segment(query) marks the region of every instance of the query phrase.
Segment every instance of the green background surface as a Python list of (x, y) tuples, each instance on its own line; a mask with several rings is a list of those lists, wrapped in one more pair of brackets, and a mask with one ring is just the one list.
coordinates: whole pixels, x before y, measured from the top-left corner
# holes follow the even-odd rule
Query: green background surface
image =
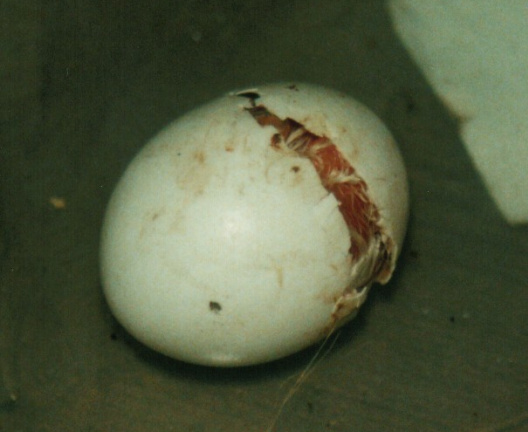
[[(0, 2), (0, 346), (1, 352), (0, 431), (109, 431), (264, 432), (276, 416), (280, 404), (315, 352), (314, 348), (274, 363), (251, 368), (220, 370), (189, 365), (163, 357), (138, 344), (115, 322), (102, 297), (98, 266), (99, 235), (104, 210), (112, 190), (127, 165), (149, 137), (178, 115), (230, 90), (275, 81), (305, 81), (336, 88), (361, 100), (385, 122), (399, 143), (407, 165), (411, 187), (412, 212), (408, 234), (395, 277), (386, 287), (375, 286), (358, 317), (341, 331), (336, 342), (286, 404), (276, 424), (276, 431), (434, 432), (528, 431), (528, 227), (509, 227), (500, 216), (473, 167), (458, 136), (458, 120), (444, 108), (394, 34), (383, 0), (213, 1), (4, 0)], [(54, 208), (51, 197), (64, 198), (65, 208)]]

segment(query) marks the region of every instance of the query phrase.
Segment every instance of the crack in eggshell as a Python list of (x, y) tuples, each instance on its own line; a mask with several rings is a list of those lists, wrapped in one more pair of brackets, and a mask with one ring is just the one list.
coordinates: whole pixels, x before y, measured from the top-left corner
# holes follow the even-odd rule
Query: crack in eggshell
[[(309, 131), (300, 123), (290, 118), (282, 119), (271, 112), (263, 105), (257, 105), (256, 100), (260, 96), (255, 92), (239, 93), (239, 96), (248, 97), (252, 106), (244, 108), (250, 113), (260, 126), (270, 126), (276, 129), (278, 133), (272, 134), (270, 146), (277, 150), (293, 151), (297, 155), (308, 159), (314, 167), (325, 189), (334, 196), (339, 203), (339, 209), (346, 223), (350, 236), (350, 247), (349, 251), (355, 262), (359, 262), (375, 244), (374, 255), (369, 257), (366, 267), (368, 273), (363, 276), (359, 287), (365, 287), (375, 281), (385, 282), (391, 275), (391, 258), (392, 242), (380, 225), (380, 215), (378, 209), (370, 199), (367, 192), (367, 185), (331, 140), (324, 136), (319, 136)], [(345, 289), (343, 295), (347, 295), (354, 287)]]
[(366, 300), (369, 290), (374, 282), (386, 283), (390, 279), (393, 268), (393, 256), (396, 252), (393, 240), (383, 228), (380, 212), (369, 196), (367, 183), (358, 173), (336, 145), (323, 133), (316, 134), (312, 132), (300, 122), (289, 117), (281, 118), (263, 104), (256, 104), (261, 95), (254, 90), (237, 94), (249, 99), (250, 107), (244, 107), (261, 127), (273, 127), (276, 131), (271, 137), (270, 146), (277, 151), (289, 152), (310, 161), (320, 179), (322, 185), (339, 203), (339, 210), (347, 226), (350, 238), (349, 252), (352, 264), (349, 284), (339, 294), (331, 299), (333, 308), (326, 326), (322, 330), (321, 337), (326, 337), (336, 329), (347, 323), (356, 316), (359, 309)]

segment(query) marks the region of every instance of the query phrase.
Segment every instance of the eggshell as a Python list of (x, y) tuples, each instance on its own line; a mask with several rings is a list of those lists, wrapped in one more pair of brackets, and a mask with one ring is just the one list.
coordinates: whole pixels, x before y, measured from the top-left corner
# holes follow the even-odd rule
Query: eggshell
[[(203, 365), (236, 366), (265, 362), (291, 354), (320, 340), (355, 315), (373, 281), (386, 282), (390, 276), (404, 236), (408, 209), (407, 182), (403, 163), (395, 143), (381, 122), (361, 104), (342, 94), (320, 87), (303, 84), (276, 84), (229, 94), (191, 112), (168, 126), (148, 143), (131, 163), (113, 193), (103, 225), (101, 259), (103, 285), (108, 304), (117, 318), (130, 333), (149, 347), (174, 358)], [(315, 135), (327, 138), (337, 147), (367, 186), (368, 197), (379, 211), (379, 228), (390, 247), (384, 275), (378, 268), (380, 243), (372, 241), (360, 257), (351, 256), (351, 233), (335, 195), (327, 190), (311, 160), (289, 149), (277, 147), (277, 128), (259, 123), (249, 110), (256, 106), (264, 107), (277, 118), (293, 120)]]

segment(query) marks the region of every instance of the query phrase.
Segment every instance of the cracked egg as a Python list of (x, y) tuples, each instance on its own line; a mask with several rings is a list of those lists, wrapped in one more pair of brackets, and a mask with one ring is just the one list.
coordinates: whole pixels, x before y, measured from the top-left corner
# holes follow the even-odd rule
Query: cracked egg
[(239, 366), (270, 361), (293, 353), (321, 340), (355, 316), (374, 282), (387, 283), (393, 272), (407, 223), (408, 195), (405, 168), (395, 142), (380, 120), (361, 104), (346, 95), (320, 87), (303, 84), (275, 84), (229, 94), (191, 112), (172, 123), (151, 140), (133, 160), (114, 191), (107, 210), (102, 233), (101, 262), (104, 293), (115, 316), (132, 335), (151, 348), (176, 359), (204, 365)]

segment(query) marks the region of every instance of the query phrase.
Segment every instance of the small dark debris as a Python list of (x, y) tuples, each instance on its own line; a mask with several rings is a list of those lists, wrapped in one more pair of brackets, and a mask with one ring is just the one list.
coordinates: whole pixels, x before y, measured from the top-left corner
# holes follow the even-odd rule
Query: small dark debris
[(406, 113), (411, 114), (415, 112), (417, 108), (417, 102), (414, 96), (414, 93), (412, 89), (401, 89), (398, 94), (401, 99), (402, 103), (403, 106), (406, 112)]
[(298, 86), (297, 88), (296, 84), (292, 84), (288, 86), (288, 89), (296, 91), (299, 91)]
[(415, 111), (416, 109), (416, 102), (414, 98), (411, 94), (405, 94), (404, 96), (406, 112), (409, 113), (411, 113)]
[(221, 305), (217, 302), (213, 301), (210, 301), (209, 304), (209, 309), (213, 312), (215, 313), (219, 313), (222, 309)]
[(116, 333), (115, 332), (110, 335), (111, 340), (115, 341), (118, 338)]
[(292, 171), (296, 173), (300, 171), (300, 167), (298, 166), (292, 166), (291, 168), (291, 172)]
[(244, 91), (236, 94), (236, 96), (248, 98), (249, 99), (252, 106), (254, 107), (256, 106), (256, 102), (255, 101), (260, 98), (260, 94), (256, 92), (252, 91)]
[(450, 316), (449, 321), (452, 323), (456, 322), (455, 321), (455, 316)]
[(312, 402), (307, 402), (307, 407), (308, 411), (310, 414), (313, 413), (314, 409), (313, 404)]

